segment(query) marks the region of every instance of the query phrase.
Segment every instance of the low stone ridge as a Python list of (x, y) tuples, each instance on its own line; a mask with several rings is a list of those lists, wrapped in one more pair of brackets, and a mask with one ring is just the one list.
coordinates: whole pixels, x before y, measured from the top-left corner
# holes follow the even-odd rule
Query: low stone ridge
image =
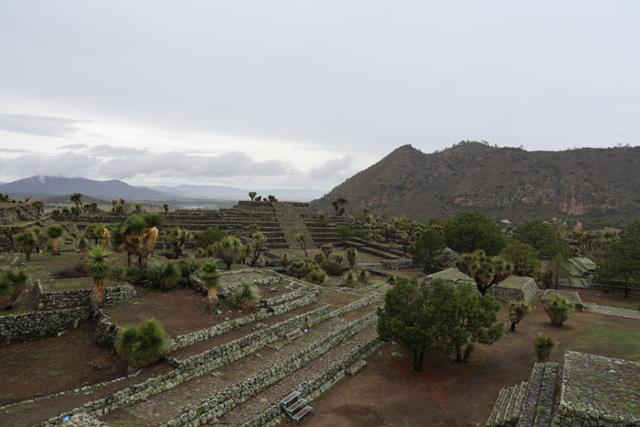
[(626, 360), (584, 353), (568, 351), (564, 355), (561, 379), (561, 389), (556, 413), (553, 420), (553, 427), (593, 426), (612, 427), (640, 426), (640, 363)]
[[(39, 310), (45, 310), (75, 307), (87, 307), (91, 306), (91, 289), (82, 289), (62, 291), (59, 292), (45, 291), (39, 281), (36, 281), (33, 288), (34, 303)], [(119, 284), (115, 286), (110, 286), (105, 289), (105, 304), (114, 304), (119, 302), (131, 300), (137, 297), (137, 293), (134, 287), (128, 284)]]
[(41, 311), (35, 311), (11, 315), (0, 316), (0, 345), (7, 345), (14, 342), (35, 337), (55, 336), (71, 328), (76, 328), (83, 322), (91, 317), (91, 310), (87, 307), (70, 308)]

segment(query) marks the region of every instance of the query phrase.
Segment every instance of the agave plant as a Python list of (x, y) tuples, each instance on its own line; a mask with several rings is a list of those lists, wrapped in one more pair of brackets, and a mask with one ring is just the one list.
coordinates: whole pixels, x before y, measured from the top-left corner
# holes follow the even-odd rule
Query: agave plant
[(215, 306), (218, 302), (217, 287), (219, 282), (218, 263), (214, 260), (206, 260), (200, 268), (199, 276), (200, 278), (208, 289), (207, 297), (210, 305)]
[(175, 288), (178, 284), (181, 277), (180, 270), (176, 264), (172, 262), (163, 265), (160, 275), (159, 282), (160, 288), (164, 290), (169, 290)]
[(91, 298), (93, 307), (97, 309), (103, 307), (105, 302), (105, 282), (109, 274), (109, 259), (111, 252), (101, 246), (93, 246), (89, 255), (89, 260), (87, 264), (89, 275), (94, 279), (94, 285)]
[(63, 235), (64, 230), (60, 225), (54, 224), (47, 228), (47, 234), (51, 239), (51, 250), (53, 255), (60, 255), (61, 240), (61, 236)]
[(123, 328), (117, 333), (115, 344), (116, 352), (133, 366), (138, 367), (143, 367), (155, 362), (168, 352), (170, 347), (170, 341), (167, 334), (159, 322), (151, 318), (140, 324)]
[(231, 306), (237, 309), (248, 310), (255, 308), (262, 298), (258, 287), (250, 283), (243, 282), (242, 285), (235, 287), (231, 292), (229, 298), (229, 302)]

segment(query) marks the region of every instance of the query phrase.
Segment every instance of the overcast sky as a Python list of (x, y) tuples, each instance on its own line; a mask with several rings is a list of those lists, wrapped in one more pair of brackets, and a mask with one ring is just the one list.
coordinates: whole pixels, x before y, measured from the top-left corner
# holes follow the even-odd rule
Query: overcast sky
[(579, 146), (640, 145), (640, 1), (626, 1), (395, 1), (302, 1), (178, 1), (0, 0), (0, 182), (36, 174), (117, 178), (136, 184), (211, 183), (258, 188), (289, 187), (329, 188), (407, 142), (427, 153), (469, 139), (536, 150), (556, 150)]

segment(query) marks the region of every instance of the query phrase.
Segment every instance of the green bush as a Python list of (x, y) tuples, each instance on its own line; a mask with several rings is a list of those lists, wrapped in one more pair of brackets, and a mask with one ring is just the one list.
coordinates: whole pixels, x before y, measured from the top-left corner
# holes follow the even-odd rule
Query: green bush
[(241, 285), (233, 288), (228, 298), (229, 304), (236, 309), (249, 310), (255, 308), (261, 300), (261, 295), (258, 287), (250, 283), (245, 282)]
[(537, 355), (539, 362), (546, 362), (549, 358), (551, 352), (555, 344), (550, 337), (546, 336), (541, 333), (538, 333), (533, 342), (534, 349)]
[(160, 323), (151, 318), (144, 321), (139, 325), (129, 326), (122, 329), (117, 333), (115, 344), (116, 352), (133, 366), (140, 367), (146, 366), (157, 361), (170, 350), (170, 340)]
[(574, 308), (571, 303), (561, 296), (559, 295), (552, 295), (544, 304), (544, 308), (551, 321), (552, 325), (558, 327), (562, 327), (563, 323), (574, 313)]
[(0, 271), (0, 307), (4, 309), (10, 309), (13, 305), (15, 301), (24, 288), (27, 280), (25, 273), (21, 271), (15, 272), (11, 270)]
[(357, 279), (357, 275), (355, 271), (353, 270), (349, 270), (344, 276), (343, 281), (346, 286), (352, 286), (356, 283)]
[(358, 275), (358, 282), (365, 285), (369, 283), (369, 274), (367, 270), (361, 270), (359, 274)]
[(164, 290), (170, 290), (174, 288), (178, 285), (181, 278), (180, 270), (176, 263), (171, 262), (165, 264), (162, 268), (159, 281), (159, 287)]
[(317, 284), (323, 284), (326, 280), (326, 272), (320, 268), (319, 267), (311, 270), (310, 270), (306, 276), (306, 280), (312, 283)]
[(332, 260), (327, 260), (321, 264), (322, 269), (327, 273), (330, 275), (335, 276), (339, 276), (343, 274), (344, 269), (342, 265), (336, 261)]

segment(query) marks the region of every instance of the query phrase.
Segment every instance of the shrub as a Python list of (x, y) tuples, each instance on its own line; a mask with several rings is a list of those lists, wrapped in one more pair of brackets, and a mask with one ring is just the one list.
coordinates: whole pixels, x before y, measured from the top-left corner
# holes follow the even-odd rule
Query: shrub
[(326, 258), (324, 254), (322, 253), (316, 253), (314, 256), (314, 260), (317, 264), (321, 264), (325, 262)]
[(551, 352), (555, 344), (550, 337), (546, 336), (541, 333), (538, 333), (533, 342), (534, 349), (537, 355), (539, 362), (546, 362), (549, 358)]
[(325, 258), (329, 258), (334, 249), (333, 245), (330, 243), (326, 243), (322, 245), (321, 246), (321, 250), (325, 257)]
[(306, 280), (312, 283), (317, 284), (323, 284), (326, 280), (326, 275), (325, 271), (318, 267), (311, 270), (309, 272), (306, 276)]
[(365, 285), (369, 283), (369, 273), (366, 271), (368, 270), (361, 270), (359, 274), (358, 275), (358, 282)]
[(237, 309), (248, 310), (255, 308), (259, 303), (261, 299), (261, 295), (258, 286), (245, 282), (240, 286), (233, 288), (228, 299), (231, 306)]
[(159, 360), (162, 356), (168, 352), (170, 343), (169, 338), (160, 323), (151, 318), (146, 320), (139, 325), (129, 326), (122, 329), (117, 333), (115, 345), (116, 352), (133, 366), (140, 367), (146, 366)]
[(530, 310), (529, 305), (523, 301), (513, 300), (509, 302), (509, 316), (511, 323), (510, 331), (515, 332), (516, 326), (525, 316)]
[(550, 319), (553, 326), (562, 327), (564, 323), (571, 315), (575, 311), (571, 303), (561, 296), (557, 295), (552, 295), (544, 304), (544, 308)]
[(314, 261), (306, 258), (302, 260), (296, 260), (291, 263), (289, 267), (289, 273), (293, 276), (298, 278), (302, 278), (308, 275), (311, 270), (319, 268), (318, 264)]
[(199, 233), (195, 234), (194, 239), (195, 239), (196, 247), (201, 248), (205, 248), (220, 241), (226, 234), (217, 226), (209, 226), (206, 230)]
[(344, 269), (341, 264), (335, 261), (331, 260), (327, 260), (321, 264), (322, 269), (326, 271), (329, 275), (335, 276), (339, 276), (343, 273)]
[(199, 267), (199, 263), (193, 258), (182, 258), (178, 260), (177, 264), (180, 271), (180, 284), (183, 286), (187, 286), (190, 284), (192, 275), (195, 274)]
[(0, 271), (0, 307), (4, 309), (10, 309), (24, 288), (27, 280), (27, 277), (24, 272), (20, 271), (16, 272), (9, 270), (5, 271)]
[(386, 283), (391, 284), (389, 285), (394, 285), (397, 281), (398, 279), (396, 275), (392, 274), (386, 278)]
[(286, 252), (282, 254), (281, 261), (283, 267), (287, 268), (289, 265), (291, 261), (288, 252), (287, 254)]
[(175, 288), (178, 284), (180, 280), (181, 276), (179, 267), (175, 263), (171, 262), (165, 264), (162, 268), (160, 277), (159, 282), (159, 287), (164, 290), (169, 290)]
[(344, 285), (348, 286), (352, 286), (356, 283), (357, 279), (357, 275), (354, 270), (349, 270), (344, 276), (343, 283), (344, 281)]

